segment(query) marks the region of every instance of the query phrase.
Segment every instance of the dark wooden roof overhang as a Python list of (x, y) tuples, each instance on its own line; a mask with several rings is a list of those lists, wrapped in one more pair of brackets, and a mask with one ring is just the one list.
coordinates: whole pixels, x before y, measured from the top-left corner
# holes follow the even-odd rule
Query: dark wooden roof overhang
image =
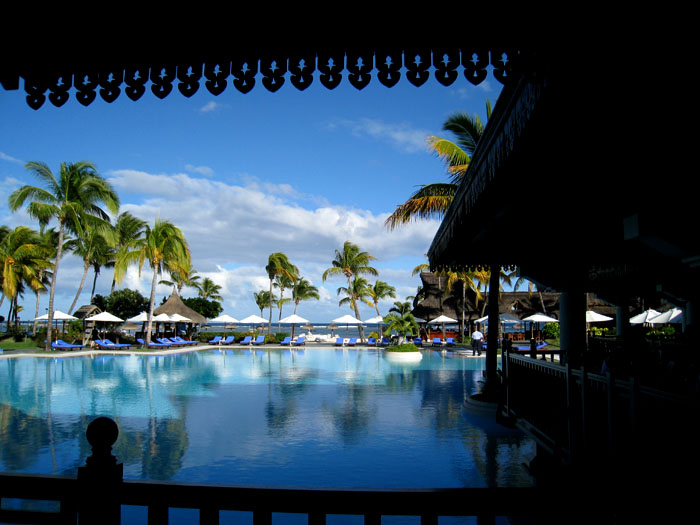
[(519, 268), (521, 274), (542, 287), (556, 290), (575, 289), (596, 293), (616, 305), (630, 296), (660, 293), (677, 304), (700, 296), (700, 243), (696, 242), (700, 224), (692, 181), (669, 160), (660, 168), (643, 145), (635, 141), (639, 130), (630, 129), (639, 118), (630, 115), (639, 109), (633, 94), (613, 100), (586, 74), (585, 62), (578, 62), (579, 68), (544, 67), (505, 86), (464, 179), (428, 251), (432, 271), (497, 265)]

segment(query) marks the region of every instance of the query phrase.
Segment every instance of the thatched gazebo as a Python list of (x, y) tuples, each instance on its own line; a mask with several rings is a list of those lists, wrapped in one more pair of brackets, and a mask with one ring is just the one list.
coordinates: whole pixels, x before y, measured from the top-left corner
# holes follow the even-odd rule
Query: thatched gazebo
[(153, 315), (155, 316), (164, 313), (171, 316), (175, 314), (178, 314), (191, 320), (192, 321), (187, 323), (188, 327), (187, 332), (189, 336), (192, 333), (195, 325), (206, 323), (206, 318), (197, 312), (185, 305), (177, 293), (174, 291), (165, 303), (154, 310)]

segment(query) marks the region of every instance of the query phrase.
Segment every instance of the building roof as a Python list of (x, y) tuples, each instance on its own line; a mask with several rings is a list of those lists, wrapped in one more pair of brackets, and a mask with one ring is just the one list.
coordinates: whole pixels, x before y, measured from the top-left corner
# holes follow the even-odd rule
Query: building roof
[(158, 315), (165, 312), (167, 315), (179, 314), (192, 320), (193, 323), (202, 324), (206, 322), (206, 318), (185, 305), (182, 301), (178, 294), (174, 291), (165, 303), (154, 310), (154, 315)]

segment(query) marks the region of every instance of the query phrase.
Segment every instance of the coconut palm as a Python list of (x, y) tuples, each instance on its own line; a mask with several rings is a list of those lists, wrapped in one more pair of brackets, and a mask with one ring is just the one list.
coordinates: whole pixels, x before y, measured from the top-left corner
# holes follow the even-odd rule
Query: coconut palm
[(172, 270), (168, 267), (170, 274), (170, 280), (161, 280), (157, 283), (175, 287), (178, 295), (181, 295), (181, 291), (184, 286), (188, 286), (200, 290), (199, 275), (197, 275), (197, 271), (192, 267), (191, 262), (186, 262), (183, 267), (173, 267)]
[(52, 275), (52, 271), (53, 265), (50, 261), (55, 259), (58, 234), (55, 228), (43, 229), (43, 227), (37, 235), (37, 241), (44, 251), (47, 263), (46, 267), (40, 267), (38, 273), (38, 279), (43, 286), (35, 290), (36, 298), (36, 302), (34, 320), (32, 334), (36, 334), (37, 323), (36, 319), (39, 315), (40, 300), (41, 294), (46, 292), (50, 286)]
[[(430, 149), (440, 158), (446, 162), (450, 179), (449, 183), (435, 183), (421, 186), (405, 203), (398, 205), (396, 209), (385, 221), (385, 226), (392, 230), (415, 220), (443, 217), (452, 201), (459, 183), (464, 176), (478, 142), (484, 132), (484, 125), (478, 115), (469, 115), (463, 112), (457, 112), (450, 116), (443, 125), (443, 130), (453, 133), (455, 137), (454, 141), (441, 137), (430, 135), (426, 140)], [(487, 119), (491, 116), (491, 102), (486, 100)]]
[(356, 305), (358, 301), (363, 302), (372, 308), (373, 304), (370, 300), (370, 289), (369, 282), (364, 277), (357, 277), (352, 280), (349, 287), (340, 287), (336, 290), (338, 295), (344, 294), (346, 296), (339, 301), (339, 306), (343, 306), (348, 304), (352, 306)]
[[(128, 212), (122, 212), (117, 218), (113, 227), (114, 233), (114, 256), (115, 262), (119, 254), (128, 251), (143, 234), (145, 227), (147, 223), (139, 218), (135, 217)], [(114, 292), (116, 284), (116, 277), (113, 277), (110, 293)]]
[[(375, 276), (378, 275), (377, 270), (369, 265), (372, 260), (377, 260), (367, 252), (361, 251), (359, 247), (349, 241), (345, 241), (342, 251), (335, 249), (335, 257), (332, 262), (332, 266), (324, 271), (322, 278), (324, 283), (329, 276), (338, 275), (345, 275), (348, 285), (345, 289), (352, 290), (352, 280), (361, 275), (366, 274)], [(361, 320), (358, 306), (356, 301), (351, 298), (351, 305), (357, 319)], [(364, 333), (362, 325), (359, 325), (360, 338), (364, 338)]]
[(453, 287), (458, 283), (461, 283), (461, 290), (462, 294), (461, 301), (461, 310), (460, 337), (463, 339), (465, 335), (465, 323), (466, 293), (467, 289), (472, 289), (476, 294), (477, 301), (483, 299), (479, 287), (479, 283), (483, 283), (486, 276), (484, 272), (466, 271), (448, 271), (446, 274), (446, 283), (444, 295), (449, 296), (452, 292)]
[(147, 260), (153, 272), (149, 305), (148, 324), (146, 336), (146, 345), (150, 344), (151, 338), (152, 320), (155, 301), (155, 294), (158, 275), (165, 271), (174, 272), (176, 268), (187, 268), (190, 264), (190, 251), (186, 240), (182, 231), (169, 221), (157, 218), (152, 229), (148, 224), (146, 225), (143, 237), (134, 242), (133, 248), (125, 252), (117, 261), (115, 266), (117, 283), (121, 281), (129, 265), (135, 262), (138, 266), (140, 276), (143, 265)]
[(223, 299), (219, 292), (222, 287), (216, 284), (211, 278), (205, 277), (202, 281), (198, 286), (199, 291), (198, 295), (206, 300), (219, 301), (220, 303)]
[[(271, 253), (268, 259), (268, 263), (265, 268), (270, 281), (269, 295), (272, 299), (273, 295), (272, 289), (274, 280), (277, 275), (285, 275), (291, 282), (295, 282), (298, 278), (298, 268), (290, 262), (287, 255), (281, 252)], [(269, 308), (268, 334), (271, 334), (272, 306), (273, 301), (271, 301)]]
[(25, 226), (18, 226), (13, 230), (9, 230), (0, 243), (0, 264), (2, 271), (2, 294), (10, 300), (10, 312), (7, 319), (8, 327), (13, 314), (16, 318), (18, 310), (18, 297), (23, 293), (25, 284), (35, 291), (43, 286), (38, 276), (40, 268), (47, 268), (51, 263), (44, 258), (47, 254), (40, 244), (35, 231)]
[(394, 302), (394, 306), (389, 309), (389, 312), (396, 312), (399, 316), (403, 316), (409, 314), (412, 310), (412, 306), (410, 302), (402, 302), (396, 301), (398, 302)]
[(296, 283), (293, 284), (292, 289), (292, 299), (295, 304), (294, 314), (296, 315), (300, 301), (314, 299), (319, 300), (320, 296), (317, 287), (313, 286), (307, 279), (299, 278)]
[(83, 260), (83, 271), (80, 283), (77, 292), (67, 313), (72, 314), (83, 288), (89, 269), (92, 267), (95, 273), (91, 296), (91, 302), (94, 295), (95, 283), (101, 267), (105, 265), (109, 262), (113, 255), (110, 245), (113, 243), (110, 237), (109, 242), (102, 230), (90, 227), (84, 227), (82, 233), (64, 244), (64, 248), (70, 251)]
[[(396, 297), (396, 291), (395, 287), (391, 286), (387, 283), (383, 281), (377, 280), (374, 285), (369, 288), (368, 295), (372, 300), (377, 316), (381, 315), (378, 308), (378, 302), (383, 299)], [(382, 324), (380, 321), (380, 333), (382, 333)]]
[[(60, 259), (66, 230), (79, 234), (83, 233), (83, 224), (87, 223), (89, 217), (92, 226), (106, 228), (109, 224), (109, 215), (99, 206), (104, 205), (111, 212), (116, 214), (119, 208), (119, 200), (115, 191), (109, 183), (98, 174), (94, 165), (88, 162), (61, 163), (58, 180), (46, 164), (39, 162), (28, 162), (25, 167), (41, 181), (45, 187), (26, 185), (14, 191), (9, 198), (9, 206), (12, 211), (16, 211), (28, 202), (27, 211), (31, 217), (37, 219), (43, 227), (53, 219), (57, 219), (59, 227), (56, 256), (54, 264), (49, 300), (48, 322), (50, 327), (53, 319), (55, 293)], [(51, 349), (52, 335), (50, 329), (47, 334), (46, 345), (47, 350)]]
[(284, 291), (294, 285), (294, 281), (286, 274), (276, 274), (273, 285), (276, 289), (277, 287), (280, 291), (280, 296), (277, 301), (277, 305), (279, 310), (278, 319), (278, 332), (282, 331), (281, 330), (282, 306), (290, 300), (284, 298)]
[(253, 293), (256, 304), (260, 310), (260, 315), (262, 318), (264, 308), (269, 308), (272, 304), (270, 292), (265, 290), (259, 291), (261, 292)]
[(420, 327), (411, 313), (403, 314), (391, 313), (384, 318), (388, 330), (397, 332), (399, 336), (399, 344), (403, 343), (406, 334), (416, 335)]

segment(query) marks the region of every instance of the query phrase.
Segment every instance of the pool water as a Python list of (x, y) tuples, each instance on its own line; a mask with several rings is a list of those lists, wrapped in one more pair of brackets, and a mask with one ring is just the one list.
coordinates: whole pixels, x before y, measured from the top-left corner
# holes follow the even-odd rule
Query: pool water
[(522, 465), (534, 456), (534, 443), (519, 432), (498, 425), (492, 418), (472, 413), (464, 407), (464, 398), (474, 392), (485, 364), (484, 359), (462, 358), (426, 349), (419, 363), (395, 363), (380, 350), (310, 347), (303, 350), (234, 349), (202, 351), (163, 356), (137, 354), (131, 355), (59, 358), (0, 359), (0, 470), (74, 476), (91, 451), (84, 437), (86, 426), (95, 416), (112, 416), (121, 430), (113, 452), (124, 465), (124, 478), (243, 484), (327, 487), (476, 487), (531, 486), (533, 482)]

